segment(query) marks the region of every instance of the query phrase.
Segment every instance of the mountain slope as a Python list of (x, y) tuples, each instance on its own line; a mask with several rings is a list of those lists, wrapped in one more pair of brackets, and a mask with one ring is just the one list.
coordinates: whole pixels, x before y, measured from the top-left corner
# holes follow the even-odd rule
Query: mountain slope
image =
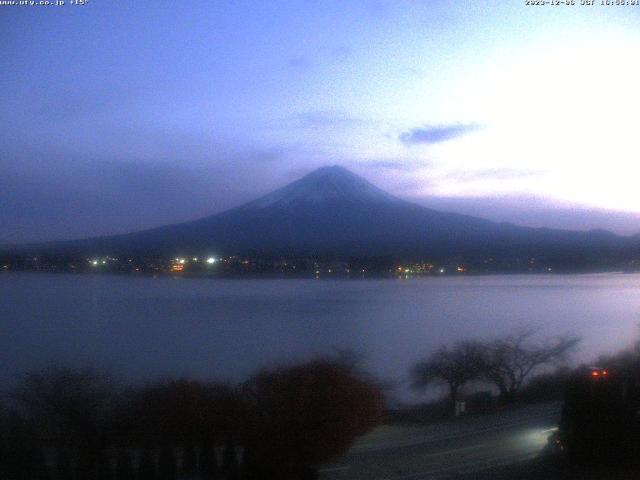
[(130, 234), (32, 246), (27, 249), (34, 252), (48, 251), (89, 254), (202, 254), (282, 256), (418, 256), (439, 257), (455, 255), (582, 255), (605, 254), (635, 248), (639, 242), (602, 231), (580, 232), (519, 227), (509, 224), (500, 224), (479, 218), (433, 210), (402, 200), (383, 191), (343, 167), (322, 167), (297, 181), (256, 200), (231, 210), (190, 222), (162, 227)]

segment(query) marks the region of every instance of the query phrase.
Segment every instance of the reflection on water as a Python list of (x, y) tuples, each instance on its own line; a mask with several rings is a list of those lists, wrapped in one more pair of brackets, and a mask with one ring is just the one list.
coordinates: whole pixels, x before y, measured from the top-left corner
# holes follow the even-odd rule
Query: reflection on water
[(333, 351), (334, 347), (351, 347), (366, 354), (369, 369), (399, 385), (406, 385), (406, 372), (412, 362), (442, 344), (466, 337), (487, 338), (523, 324), (543, 325), (545, 334), (572, 332), (584, 337), (578, 356), (589, 360), (599, 353), (619, 349), (637, 339), (640, 316), (640, 275), (611, 274), (572, 276), (496, 276), (429, 278), (409, 280), (330, 280), (268, 279), (232, 280), (152, 278), (125, 276), (87, 276), (9, 273), (0, 275), (0, 364), (6, 366), (0, 374), (4, 380), (16, 373), (52, 362), (89, 364), (109, 367), (118, 374), (134, 379), (162, 374), (240, 380), (259, 368)]

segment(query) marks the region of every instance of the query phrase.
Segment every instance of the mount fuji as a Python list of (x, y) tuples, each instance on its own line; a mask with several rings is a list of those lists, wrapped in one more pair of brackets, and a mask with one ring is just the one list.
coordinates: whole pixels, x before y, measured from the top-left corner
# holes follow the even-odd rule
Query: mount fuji
[(253, 201), (233, 209), (197, 220), (128, 234), (25, 246), (22, 251), (45, 253), (156, 255), (201, 254), (274, 256), (327, 256), (336, 257), (392, 256), (441, 258), (449, 256), (566, 256), (605, 255), (640, 251), (638, 238), (618, 236), (606, 231), (575, 231), (522, 227), (454, 213), (437, 211), (404, 200), (387, 193), (339, 165), (320, 168), (292, 183)]

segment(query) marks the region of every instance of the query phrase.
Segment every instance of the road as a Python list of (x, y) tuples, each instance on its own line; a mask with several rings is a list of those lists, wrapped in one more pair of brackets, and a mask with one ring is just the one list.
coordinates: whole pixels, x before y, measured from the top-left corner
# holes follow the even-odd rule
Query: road
[(540, 454), (547, 443), (547, 439), (557, 426), (560, 410), (559, 402), (529, 406), (488, 414), (455, 419), (435, 424), (423, 425), (384, 425), (359, 440), (346, 455), (334, 463), (320, 469), (321, 480), (421, 480), (447, 478), (475, 478), (482, 472), (519, 464), (525, 465)]

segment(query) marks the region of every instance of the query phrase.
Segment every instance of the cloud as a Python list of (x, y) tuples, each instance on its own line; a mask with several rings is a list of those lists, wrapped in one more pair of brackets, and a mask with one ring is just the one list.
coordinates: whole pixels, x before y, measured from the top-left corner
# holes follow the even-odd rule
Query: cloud
[(414, 160), (406, 159), (402, 160), (390, 159), (383, 159), (379, 160), (369, 160), (357, 162), (357, 167), (375, 170), (405, 172), (415, 172), (432, 166), (432, 162), (421, 160)]
[(3, 200), (0, 204), (0, 244), (73, 238), (128, 232), (202, 217), (224, 210), (253, 199), (260, 193), (265, 193), (281, 183), (279, 172), (287, 166), (281, 163), (284, 152), (278, 149), (242, 148), (212, 143), (205, 147), (209, 153), (187, 148), (175, 154), (156, 159), (141, 158), (133, 156), (90, 156), (66, 150), (52, 151), (31, 151), (2, 157), (3, 174), (0, 178), (0, 189), (3, 193)]
[(424, 206), (442, 211), (447, 211), (465, 214), (483, 218), (498, 222), (507, 222), (524, 226), (578, 230), (605, 229), (624, 235), (637, 233), (640, 220), (640, 214), (634, 213), (590, 208), (576, 204), (558, 202), (538, 196), (530, 195), (476, 196), (451, 197), (416, 195), (409, 199)]
[(423, 144), (431, 144), (438, 143), (453, 139), (473, 132), (482, 129), (480, 125), (473, 123), (468, 124), (456, 124), (432, 126), (428, 125), (412, 129), (399, 135), (399, 140), (406, 145)]
[(503, 180), (516, 179), (535, 176), (541, 173), (540, 171), (528, 169), (502, 168), (495, 168), (491, 169), (484, 169), (468, 171), (469, 170), (448, 172), (443, 178), (459, 181), (494, 180)]

